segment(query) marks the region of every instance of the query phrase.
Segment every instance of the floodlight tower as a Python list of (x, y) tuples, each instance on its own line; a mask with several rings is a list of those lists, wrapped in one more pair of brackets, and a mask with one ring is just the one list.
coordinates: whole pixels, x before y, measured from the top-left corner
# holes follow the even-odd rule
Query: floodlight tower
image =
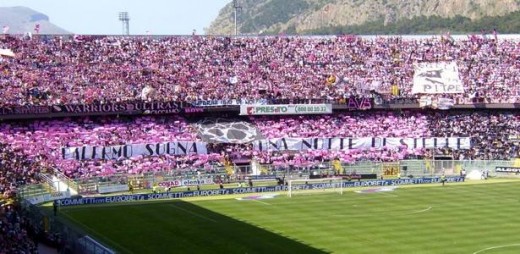
[(233, 0), (234, 16), (235, 33), (235, 36), (239, 35), (238, 34), (237, 17), (237, 15), (238, 11), (242, 9), (242, 7), (238, 4), (238, 0)]
[(129, 12), (119, 12), (119, 19), (122, 23), (122, 31), (123, 35), (129, 35), (129, 23), (130, 19), (128, 13)]

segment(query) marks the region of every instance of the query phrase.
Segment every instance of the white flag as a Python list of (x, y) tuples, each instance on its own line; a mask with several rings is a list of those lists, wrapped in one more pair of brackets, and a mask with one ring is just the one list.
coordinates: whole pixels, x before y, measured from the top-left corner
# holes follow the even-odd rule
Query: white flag
[(15, 57), (15, 56), (14, 52), (10, 49), (1, 49), (0, 47), (0, 56), (4, 56)]
[(10, 28), (9, 26), (5, 25), (3, 27), (3, 34), (7, 34)]

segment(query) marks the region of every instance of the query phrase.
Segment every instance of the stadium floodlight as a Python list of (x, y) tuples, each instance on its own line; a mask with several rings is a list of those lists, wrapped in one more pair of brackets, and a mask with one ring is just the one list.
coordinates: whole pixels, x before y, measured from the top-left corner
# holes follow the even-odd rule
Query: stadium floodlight
[(122, 23), (122, 31), (123, 35), (129, 35), (129, 22), (130, 20), (128, 12), (119, 12), (119, 19)]
[(292, 197), (293, 195), (303, 193), (307, 194), (328, 193), (336, 193), (343, 194), (343, 178), (320, 178), (318, 179), (305, 179), (289, 180), (288, 183), (287, 193), (288, 197)]
[(236, 37), (238, 34), (238, 30), (237, 19), (237, 15), (238, 11), (242, 9), (242, 7), (238, 4), (238, 0), (233, 0), (234, 16), (235, 35)]

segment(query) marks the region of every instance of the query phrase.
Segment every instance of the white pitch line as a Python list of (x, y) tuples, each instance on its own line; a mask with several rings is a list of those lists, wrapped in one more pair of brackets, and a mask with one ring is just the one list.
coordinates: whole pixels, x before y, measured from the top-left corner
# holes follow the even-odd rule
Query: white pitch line
[(429, 206), (428, 208), (421, 210), (416, 211), (409, 213), (408, 212), (408, 216), (410, 214), (414, 214), (426, 212), (432, 209), (432, 206)]
[(175, 205), (171, 205), (171, 207), (173, 207), (179, 210), (181, 210), (185, 212), (195, 216), (209, 221), (214, 222), (216, 223), (217, 221), (213, 219), (207, 217), (191, 211), (177, 206)]
[(520, 246), (520, 244), (508, 244), (510, 245), (505, 245), (489, 247), (475, 252), (472, 254), (476, 254), (490, 250), (503, 248), (516, 246)]
[(254, 201), (267, 205), (271, 205), (273, 204), (268, 203), (258, 200), (254, 200)]
[[(381, 214), (388, 214), (392, 215), (393, 212), (394, 213), (393, 216), (399, 216), (415, 214), (426, 212), (432, 209), (434, 207), (430, 206), (426, 208), (421, 210), (413, 211), (409, 213), (398, 213), (398, 211), (391, 211), (379, 212), (375, 212), (363, 214), (355, 215), (335, 214), (331, 215), (333, 216), (344, 217), (355, 218), (359, 218), (371, 216), (375, 216)], [(353, 205), (353, 207), (357, 207), (357, 205)]]

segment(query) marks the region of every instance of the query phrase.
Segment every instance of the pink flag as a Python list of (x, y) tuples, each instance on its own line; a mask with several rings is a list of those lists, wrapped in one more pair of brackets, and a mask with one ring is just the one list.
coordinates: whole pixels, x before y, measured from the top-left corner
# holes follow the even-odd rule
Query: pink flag
[(3, 34), (7, 34), (10, 28), (8, 25), (4, 25), (3, 28)]
[(39, 34), (40, 30), (40, 24), (35, 24), (34, 31), (35, 33)]

